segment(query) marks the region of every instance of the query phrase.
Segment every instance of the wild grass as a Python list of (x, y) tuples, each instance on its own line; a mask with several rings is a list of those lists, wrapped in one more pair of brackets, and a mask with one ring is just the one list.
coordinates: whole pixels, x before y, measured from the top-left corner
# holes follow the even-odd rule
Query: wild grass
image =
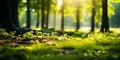
[[(120, 58), (120, 34), (118, 33), (89, 33), (91, 34), (84, 33), (80, 33), (78, 32), (73, 35), (70, 36), (66, 34), (60, 35), (59, 34), (55, 32), (49, 33), (43, 33), (39, 32), (35, 35), (32, 35), (32, 34), (28, 32), (27, 34), (26, 32), (22, 38), (27, 38), (31, 40), (31, 39), (36, 37), (39, 38), (47, 38), (51, 39), (49, 41), (45, 43), (41, 43), (37, 42), (28, 46), (29, 45), (21, 45), (16, 47), (4, 46), (0, 46), (0, 60), (119, 60)], [(5, 33), (8, 37), (10, 35), (6, 33)], [(6, 35), (0, 34), (1, 36), (5, 36)], [(30, 39), (29, 37), (30, 35)]]

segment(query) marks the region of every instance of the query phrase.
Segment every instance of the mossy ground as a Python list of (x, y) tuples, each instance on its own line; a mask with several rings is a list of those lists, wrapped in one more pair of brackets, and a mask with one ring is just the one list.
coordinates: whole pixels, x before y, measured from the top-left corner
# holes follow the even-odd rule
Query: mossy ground
[[(37, 32), (36, 35), (33, 35), (30, 31), (22, 35), (24, 36), (18, 35), (20, 36), (14, 36), (14, 33), (9, 33), (9, 34), (3, 31), (1, 32), (0, 33), (0, 60), (119, 60), (120, 58), (120, 34), (118, 33), (89, 33), (77, 32), (70, 32), (61, 35), (56, 32), (49, 33), (45, 33)], [(71, 36), (68, 35), (70, 34)]]

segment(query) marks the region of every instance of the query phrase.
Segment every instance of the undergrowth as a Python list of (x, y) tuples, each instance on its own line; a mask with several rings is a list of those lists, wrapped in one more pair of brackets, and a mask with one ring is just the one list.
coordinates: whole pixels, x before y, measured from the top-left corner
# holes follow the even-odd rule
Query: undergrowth
[[(90, 34), (84, 33), (80, 33), (82, 34), (76, 33), (72, 34), (74, 35), (69, 36), (69, 34), (62, 34), (62, 35), (56, 32), (47, 33), (37, 32), (36, 32), (35, 36), (32, 32), (28, 32), (22, 35), (16, 36), (14, 36), (14, 33), (16, 32), (7, 33), (3, 30), (1, 30), (0, 35), (0, 39), (8, 39), (13, 40), (13, 39), (32, 42), (32, 44), (28, 45), (21, 45), (12, 47), (8, 45), (9, 46), (0, 46), (0, 60), (119, 60), (120, 58), (120, 36), (119, 38), (120, 34), (118, 33), (88, 33)], [(43, 40), (47, 39), (47, 41), (45, 42), (39, 42), (39, 38), (41, 41), (41, 39)]]

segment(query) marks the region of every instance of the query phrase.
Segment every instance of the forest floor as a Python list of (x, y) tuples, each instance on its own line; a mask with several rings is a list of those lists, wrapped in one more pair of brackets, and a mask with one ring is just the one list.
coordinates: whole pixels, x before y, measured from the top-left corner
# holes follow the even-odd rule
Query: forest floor
[(14, 36), (15, 34), (15, 32), (6, 33), (4, 30), (1, 30), (0, 35), (0, 60), (119, 60), (120, 58), (120, 33), (88, 33), (90, 34), (83, 32), (69, 32), (62, 34), (55, 32), (48, 33), (36, 32), (35, 36), (33, 33), (29, 32), (26, 33), (22, 35)]

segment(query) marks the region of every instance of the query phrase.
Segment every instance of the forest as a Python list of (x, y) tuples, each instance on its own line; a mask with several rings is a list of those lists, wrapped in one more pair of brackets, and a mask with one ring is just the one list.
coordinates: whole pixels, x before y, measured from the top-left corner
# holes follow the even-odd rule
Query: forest
[(120, 0), (1, 0), (0, 5), (0, 56), (0, 60), (120, 60)]

